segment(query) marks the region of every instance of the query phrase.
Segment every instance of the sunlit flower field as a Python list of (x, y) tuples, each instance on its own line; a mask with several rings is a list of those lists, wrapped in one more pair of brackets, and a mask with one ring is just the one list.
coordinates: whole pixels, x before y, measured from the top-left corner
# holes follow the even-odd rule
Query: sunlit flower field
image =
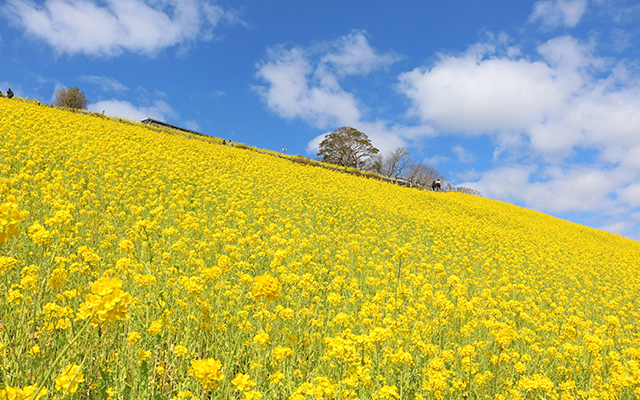
[(285, 159), (155, 131), (139, 126), (3, 98), (0, 110), (0, 399), (549, 399), (634, 399), (640, 397), (640, 243), (499, 202), (458, 193), (432, 193), (290, 162)]

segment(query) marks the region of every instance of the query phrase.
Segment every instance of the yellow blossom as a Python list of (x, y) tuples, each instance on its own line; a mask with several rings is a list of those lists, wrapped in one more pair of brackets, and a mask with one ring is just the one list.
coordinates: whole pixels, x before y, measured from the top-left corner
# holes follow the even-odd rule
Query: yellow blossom
[(277, 278), (275, 278), (268, 274), (263, 275), (255, 277), (252, 291), (256, 299), (264, 299), (268, 302), (277, 300), (280, 296), (280, 291), (281, 287), (280, 283)]
[(16, 200), (14, 196), (8, 196), (7, 202), (0, 204), (0, 245), (4, 244), (7, 239), (17, 236), (19, 233), (18, 224), (24, 217), (18, 210)]
[(134, 344), (138, 342), (140, 340), (141, 336), (139, 332), (130, 332), (127, 337), (127, 342), (128, 340), (129, 344)]
[(131, 302), (132, 298), (130, 294), (121, 290), (122, 282), (119, 278), (111, 278), (103, 277), (95, 281), (91, 287), (91, 294), (86, 295), (85, 302), (80, 305), (76, 319), (81, 320), (88, 318), (95, 313), (95, 318), (99, 321), (104, 321), (113, 322), (119, 319), (123, 319), (126, 317), (127, 305)]
[(55, 390), (65, 393), (75, 393), (78, 388), (78, 384), (84, 382), (84, 378), (82, 373), (80, 371), (80, 367), (74, 363), (67, 366), (62, 372), (55, 380)]
[(185, 346), (181, 345), (177, 345), (174, 349), (173, 351), (174, 353), (175, 354), (182, 357), (186, 356), (188, 354), (188, 350)]
[(41, 350), (39, 345), (35, 344), (37, 345), (32, 346), (31, 350), (30, 348), (29, 354), (34, 357), (35, 357), (40, 354)]
[(224, 378), (224, 374), (222, 371), (222, 366), (221, 362), (212, 358), (206, 358), (208, 359), (196, 360), (191, 360), (191, 367), (189, 370), (189, 374), (195, 377), (205, 389), (212, 389), (218, 386)]
[(255, 381), (251, 380), (249, 374), (238, 373), (234, 379), (231, 382), (233, 385), (235, 391), (243, 392), (248, 390), (255, 385)]

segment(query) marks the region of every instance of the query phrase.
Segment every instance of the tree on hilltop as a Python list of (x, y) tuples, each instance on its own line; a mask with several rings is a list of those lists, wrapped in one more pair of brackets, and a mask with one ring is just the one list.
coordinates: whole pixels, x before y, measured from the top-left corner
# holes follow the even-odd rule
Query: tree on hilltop
[(371, 141), (365, 133), (359, 131), (355, 128), (344, 126), (328, 134), (320, 144), (317, 155), (322, 157), (322, 161), (333, 164), (344, 166), (357, 168), (363, 166), (365, 160), (380, 151), (372, 145)]
[(424, 186), (430, 186), (435, 180), (439, 179), (442, 181), (446, 181), (446, 176), (442, 174), (436, 169), (428, 165), (426, 165), (421, 162), (417, 164), (410, 164), (404, 174), (404, 178), (412, 182), (417, 183)]
[(405, 169), (410, 166), (410, 153), (403, 147), (399, 147), (391, 151), (387, 152), (384, 156), (379, 153), (372, 157), (369, 163), (369, 169), (381, 175), (394, 178), (398, 178), (402, 176)]
[(55, 96), (56, 96), (54, 103), (55, 106), (61, 107), (65, 107), (75, 109), (87, 109), (88, 105), (91, 101), (87, 99), (83, 91), (82, 91), (75, 85), (68, 88), (62, 88), (57, 91)]

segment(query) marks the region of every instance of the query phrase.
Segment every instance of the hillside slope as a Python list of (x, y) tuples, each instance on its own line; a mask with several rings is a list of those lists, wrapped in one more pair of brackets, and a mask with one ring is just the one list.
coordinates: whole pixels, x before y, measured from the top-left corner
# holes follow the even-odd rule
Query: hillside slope
[(504, 203), (462, 194), (421, 191), (289, 162), (285, 159), (147, 130), (142, 127), (2, 98), (0, 102), (0, 223), (6, 239), (0, 247), (0, 346), (3, 356), (0, 393), (34, 393), (38, 386), (47, 389), (46, 399), (64, 393), (71, 398), (196, 398), (291, 399), (554, 398), (636, 398), (640, 393), (640, 341), (639, 337), (640, 243)]

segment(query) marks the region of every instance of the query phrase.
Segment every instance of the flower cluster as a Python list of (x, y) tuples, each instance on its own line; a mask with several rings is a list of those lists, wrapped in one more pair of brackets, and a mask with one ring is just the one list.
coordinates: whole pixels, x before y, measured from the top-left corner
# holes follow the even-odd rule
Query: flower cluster
[(9, 238), (17, 236), (19, 233), (18, 224), (24, 217), (18, 210), (16, 198), (11, 195), (7, 198), (7, 202), (0, 204), (0, 245), (4, 244)]
[(0, 400), (38, 400), (46, 396), (47, 392), (47, 388), (42, 388), (36, 396), (37, 387), (35, 385), (31, 385), (25, 387), (21, 389), (17, 387), (12, 387), (8, 386), (4, 389), (0, 389)]
[(212, 358), (206, 358), (208, 359), (196, 360), (192, 360), (189, 374), (195, 377), (204, 389), (213, 389), (217, 387), (224, 378), (225, 376), (222, 370), (222, 366), (221, 362)]
[(77, 364), (73, 363), (64, 368), (62, 372), (55, 380), (55, 389), (58, 391), (63, 392), (63, 394), (70, 393), (75, 393), (78, 389), (80, 383), (84, 382), (84, 378), (82, 373), (80, 372), (80, 368)]
[(127, 311), (127, 305), (132, 301), (132, 296), (121, 289), (122, 285), (122, 281), (118, 278), (110, 278), (104, 277), (95, 281), (91, 287), (91, 293), (86, 296), (85, 301), (79, 307), (76, 319), (81, 320), (94, 316), (93, 322), (103, 321), (114, 322), (118, 319), (125, 319)]
[(280, 296), (281, 285), (277, 278), (273, 277), (268, 274), (263, 275), (255, 277), (252, 291), (256, 299), (263, 299), (269, 302), (277, 300)]

